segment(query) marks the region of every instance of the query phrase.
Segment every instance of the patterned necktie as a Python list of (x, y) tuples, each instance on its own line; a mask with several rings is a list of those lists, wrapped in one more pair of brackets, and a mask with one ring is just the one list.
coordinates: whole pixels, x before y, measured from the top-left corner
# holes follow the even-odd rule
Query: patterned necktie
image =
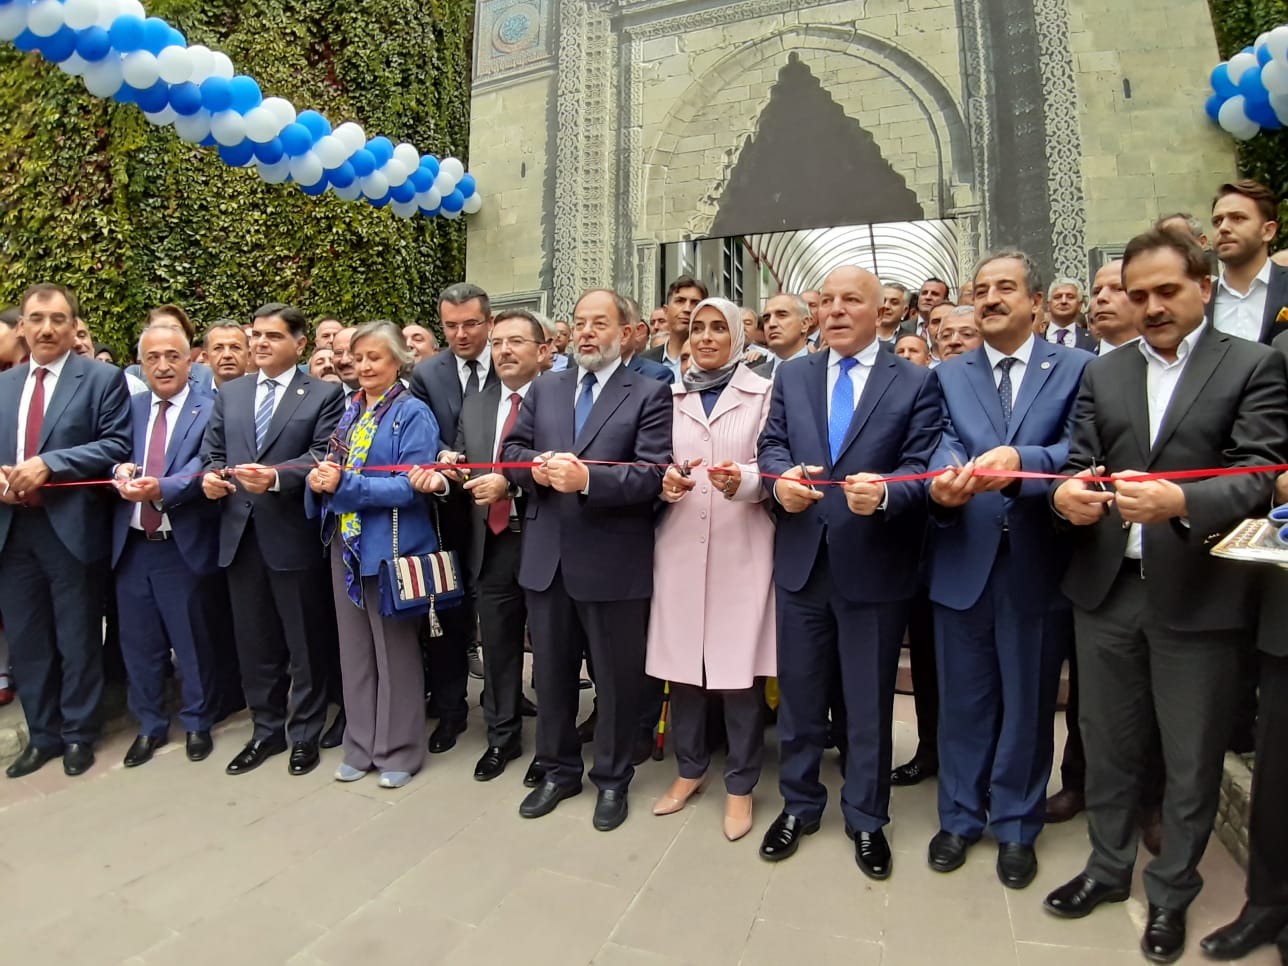
[(1012, 368), (1019, 360), (1012, 357), (1005, 357), (996, 364), (1001, 371), (1001, 377), (998, 384), (999, 399), (1001, 406), (1004, 423), (1008, 430), (1013, 410), (1013, 393), (1010, 373)]
[(469, 372), (462, 397), (467, 398), (479, 392), (480, 386), (479, 369), (480, 365), (477, 360), (468, 360), (466, 364)]
[(1066, 338), (1068, 334), (1067, 329), (1062, 328), (1057, 330), (1056, 336), (1057, 344), (1062, 346), (1066, 345)]
[(263, 383), (264, 394), (255, 415), (255, 428), (257, 453), (262, 450), (268, 429), (274, 413), (274, 402), (277, 385), (276, 381), (270, 379)]
[[(163, 475), (166, 449), (166, 414), (171, 404), (168, 400), (160, 400), (157, 405), (157, 412), (152, 428), (145, 457), (144, 473), (146, 477), (159, 479)], [(140, 506), (140, 521), (144, 531), (150, 535), (159, 530), (162, 520), (162, 513), (153, 505), (152, 501), (144, 501)]]
[(833, 392), (829, 417), (829, 442), (832, 462), (835, 463), (839, 456), (854, 413), (854, 388), (849, 373), (858, 363), (853, 357), (841, 358), (839, 363), (840, 371)]
[(594, 400), (593, 389), (597, 381), (596, 373), (588, 372), (583, 378), (582, 383), (583, 387), (575, 408), (574, 440), (579, 437), (593, 407)]
[[(489, 529), (495, 534), (499, 534), (508, 527), (512, 503), (510, 499), (503, 499), (490, 505), (487, 518)], [(509, 395), (511, 407), (507, 415), (497, 442), (496, 449), (498, 460), (502, 443), (512, 429), (517, 418), (522, 397), (516, 392)]]
[[(24, 458), (29, 459), (38, 454), (45, 409), (45, 398), (44, 379), (48, 371), (45, 367), (37, 367), (34, 371), (34, 386), (29, 402), (24, 435), (25, 446)], [(42, 502), (39, 490), (27, 492), (25, 503), (28, 507), (40, 506)]]

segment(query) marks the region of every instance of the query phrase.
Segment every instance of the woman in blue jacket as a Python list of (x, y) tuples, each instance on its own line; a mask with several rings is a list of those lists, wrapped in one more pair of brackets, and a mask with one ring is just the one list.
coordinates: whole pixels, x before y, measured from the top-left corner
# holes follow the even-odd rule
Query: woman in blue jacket
[(398, 551), (400, 555), (432, 553), (438, 546), (428, 502), (413, 490), (406, 473), (363, 468), (433, 463), (440, 448), (440, 430), (428, 406), (413, 397), (400, 379), (415, 361), (399, 329), (391, 322), (379, 321), (360, 326), (350, 344), (361, 389), (340, 421), (327, 460), (309, 472), (306, 504), (310, 516), (322, 515), (323, 542), (328, 543), (340, 643), (341, 670), (347, 722), (343, 745), (344, 760), (334, 776), (341, 781), (355, 781), (378, 769), (380, 787), (401, 788), (423, 766), (426, 754), (423, 671), (417, 632), (419, 618), (382, 616), (378, 574), (382, 561), (392, 559), (394, 511), (398, 513)]

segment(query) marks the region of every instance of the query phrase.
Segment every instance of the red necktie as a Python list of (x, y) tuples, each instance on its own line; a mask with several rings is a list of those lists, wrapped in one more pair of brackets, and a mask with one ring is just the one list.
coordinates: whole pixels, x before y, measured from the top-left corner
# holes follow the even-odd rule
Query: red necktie
[[(29, 402), (25, 430), (24, 459), (30, 459), (38, 455), (39, 445), (45, 409), (45, 398), (44, 379), (48, 371), (45, 367), (37, 367), (34, 371), (34, 387)], [(42, 500), (37, 490), (26, 494), (25, 500), (26, 506), (39, 506)]]
[[(509, 498), (495, 502), (489, 506), (487, 521), (490, 530), (495, 534), (499, 534), (508, 527), (512, 502)], [(497, 441), (497, 453), (499, 458), (502, 443), (513, 427), (517, 417), (522, 397), (516, 392), (509, 395), (511, 407), (503, 426), (500, 437)]]
[[(164, 474), (166, 449), (166, 413), (170, 405), (169, 400), (160, 400), (157, 405), (157, 413), (153, 424), (145, 457), (144, 476), (158, 479)], [(149, 534), (157, 533), (162, 521), (162, 513), (153, 505), (152, 501), (144, 501), (140, 506), (140, 521), (144, 531)]]

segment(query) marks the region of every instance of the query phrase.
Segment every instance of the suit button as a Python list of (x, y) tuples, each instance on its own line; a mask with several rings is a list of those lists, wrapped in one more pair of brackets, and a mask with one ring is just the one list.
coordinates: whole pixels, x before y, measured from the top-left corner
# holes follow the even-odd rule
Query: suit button
[(700, 536), (699, 538), (699, 542), (704, 544), (706, 541), (706, 537), (704, 536)]
[(708, 493), (708, 487), (704, 485), (700, 491), (704, 494)]
[(709, 441), (710, 438), (709, 435), (704, 434), (703, 439), (703, 441)]
[(704, 511), (700, 511), (700, 517), (701, 519), (705, 519), (707, 517), (707, 513), (704, 509)]
[(247, 508), (251, 508), (252, 506), (252, 502), (250, 501), (244, 501), (244, 507)]

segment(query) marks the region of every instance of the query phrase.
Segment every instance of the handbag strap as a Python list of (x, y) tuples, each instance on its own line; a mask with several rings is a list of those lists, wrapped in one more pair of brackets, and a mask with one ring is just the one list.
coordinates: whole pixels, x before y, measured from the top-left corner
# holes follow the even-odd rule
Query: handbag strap
[(399, 556), (399, 517), (398, 508), (394, 506), (392, 514), (392, 555), (395, 562)]
[[(392, 555), (395, 560), (400, 556), (399, 549), (399, 509), (395, 506), (392, 511)], [(431, 507), (438, 551), (443, 549), (442, 543), (439, 511), (436, 499), (431, 499)]]

